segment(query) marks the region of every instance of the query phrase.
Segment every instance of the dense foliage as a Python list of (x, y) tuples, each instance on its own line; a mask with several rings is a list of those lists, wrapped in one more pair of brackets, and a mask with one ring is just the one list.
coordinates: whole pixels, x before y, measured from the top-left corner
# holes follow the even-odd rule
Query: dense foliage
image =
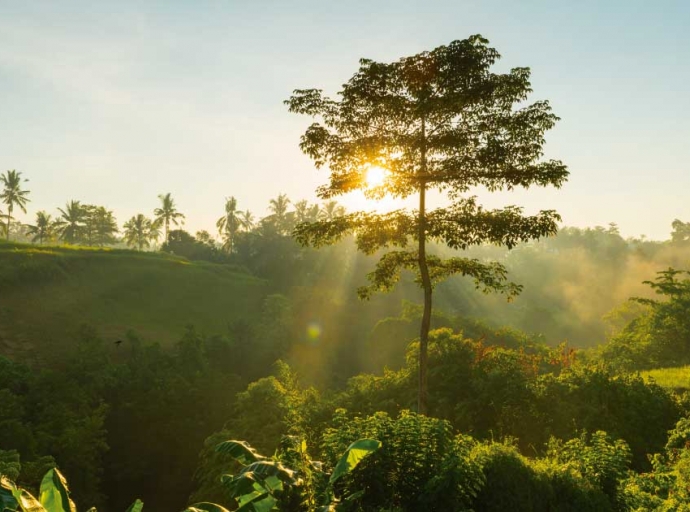
[[(235, 471), (232, 461), (214, 456), (215, 445), (226, 439), (246, 439), (263, 453), (272, 453), (286, 433), (304, 438), (314, 456), (328, 462), (326, 439), (340, 439), (332, 454), (350, 440), (371, 434), (347, 430), (361, 420), (386, 413), (389, 422), (415, 405), (415, 344), (420, 305), (400, 302), (415, 285), (408, 280), (397, 293), (362, 306), (339, 283), (341, 269), (350, 266), (353, 274), (373, 263), (355, 254), (348, 241), (320, 252), (304, 249), (265, 225), (260, 231), (238, 232), (231, 266), (202, 263), (179, 265), (179, 260), (143, 254), (132, 260), (126, 251), (81, 251), (45, 247), (45, 253), (13, 244), (0, 251), (0, 278), (3, 284), (3, 351), (8, 349), (8, 334), (33, 318), (44, 321), (51, 308), (41, 306), (43, 318), (19, 316), (31, 289), (45, 297), (54, 286), (64, 299), (71, 288), (86, 293), (80, 272), (112, 264), (150, 288), (156, 273), (180, 294), (184, 281), (176, 281), (186, 272), (198, 284), (205, 273), (239, 282), (238, 263), (267, 281), (260, 301), (253, 300), (253, 317), (212, 324), (200, 322), (201, 329), (179, 330), (178, 340), (161, 339), (161, 346), (140, 339), (135, 333), (116, 337), (87, 326), (60, 345), (49, 367), (30, 358), (31, 366), (3, 358), (0, 378), (0, 471), (35, 492), (44, 471), (58, 464), (70, 480), (78, 503), (123, 510), (137, 496), (155, 508), (182, 508), (191, 493), (194, 500), (233, 504), (218, 484), (221, 474)], [(595, 354), (578, 353), (569, 344), (547, 345), (544, 337), (454, 314), (453, 304), (470, 304), (472, 312), (507, 310), (511, 316), (521, 304), (476, 303), (460, 281), (439, 289), (439, 309), (434, 313), (430, 352), (430, 379), (438, 392), (429, 403), (431, 415), (442, 421), (452, 438), (460, 433), (477, 445), (469, 453), (487, 452), (499, 467), (481, 470), (496, 477), (485, 481), (473, 503), (495, 495), (488, 485), (514, 485), (512, 492), (527, 492), (526, 504), (539, 492), (577, 496), (584, 500), (611, 500), (613, 484), (583, 483), (561, 467), (574, 465), (560, 456), (553, 441), (595, 443), (598, 430), (625, 442), (629, 452), (612, 442), (629, 468), (655, 476), (629, 480), (624, 495), (661, 503), (680, 492), (672, 485), (683, 485), (684, 457), (666, 455), (667, 432), (686, 414), (688, 401), (634, 375), (620, 373), (627, 360), (607, 351), (604, 365)], [(610, 287), (619, 280), (614, 273), (641, 265), (676, 264), (684, 248), (678, 244), (625, 241), (612, 229), (566, 230), (551, 241), (515, 249), (506, 262), (536, 290), (547, 290), (528, 269), (540, 264), (559, 279), (579, 279), (582, 273), (570, 274), (577, 253), (581, 265), (602, 265)], [(658, 333), (679, 332), (685, 320), (683, 275), (674, 271), (660, 274), (669, 293), (611, 318), (629, 332), (647, 316), (659, 314)], [(99, 290), (111, 290), (109, 276), (122, 282), (123, 276), (102, 270), (89, 280), (89, 303), (99, 304)], [(681, 483), (643, 487), (652, 478)], [(219, 291), (201, 288), (204, 296), (217, 303)], [(123, 295), (115, 304), (120, 308), (134, 300)], [(145, 307), (149, 321), (159, 318), (150, 305)], [(570, 303), (564, 300), (551, 302), (565, 312)], [(249, 288), (236, 289), (246, 302)], [(122, 318), (123, 330), (136, 316)], [(606, 350), (617, 348), (617, 333)], [(516, 439), (491, 445), (491, 439)], [(199, 465), (197, 455), (208, 437)], [(280, 357), (290, 364), (271, 365)], [(524, 484), (511, 483), (520, 473)], [(682, 358), (682, 343), (673, 352)], [(109, 316), (122, 314), (110, 306)], [(659, 454), (650, 464), (647, 454)]]

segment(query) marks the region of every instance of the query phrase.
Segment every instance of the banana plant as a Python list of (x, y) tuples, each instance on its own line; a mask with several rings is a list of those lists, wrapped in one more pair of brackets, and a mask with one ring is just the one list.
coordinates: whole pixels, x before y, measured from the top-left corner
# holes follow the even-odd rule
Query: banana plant
[[(0, 477), (0, 512), (77, 512), (76, 506), (70, 498), (70, 494), (65, 477), (56, 469), (50, 469), (41, 480), (38, 499), (33, 496), (26, 490), (19, 487), (9, 479), (4, 476)], [(197, 503), (187, 508), (184, 512), (229, 512), (228, 510), (218, 505), (207, 503)], [(125, 512), (143, 512), (143, 502), (137, 499)], [(98, 512), (93, 507), (86, 512)]]
[(26, 490), (16, 486), (12, 481), (4, 477), (0, 482), (0, 502), (4, 511), (41, 512), (76, 512), (76, 508), (69, 496), (69, 492), (65, 477), (55, 468), (48, 471), (41, 481), (38, 500)]
[(226, 485), (231, 496), (237, 502), (238, 508), (236, 512), (270, 512), (280, 510), (279, 506), (281, 497), (306, 486), (305, 473), (310, 472), (319, 477), (328, 477), (328, 482), (321, 496), (320, 505), (307, 504), (310, 511), (321, 512), (334, 512), (340, 510), (342, 504), (356, 500), (363, 492), (357, 492), (340, 500), (335, 496), (334, 485), (340, 478), (349, 473), (367, 456), (379, 449), (381, 445), (380, 441), (369, 439), (360, 439), (349, 446), (341, 457), (330, 475), (326, 474), (322, 463), (310, 460), (306, 454), (306, 444), (301, 440), (299, 450), (306, 465), (302, 470), (289, 468), (277, 457), (269, 458), (258, 453), (247, 443), (243, 441), (231, 440), (220, 443), (216, 448), (216, 452), (228, 455), (244, 466), (236, 475), (224, 475), (221, 480)]

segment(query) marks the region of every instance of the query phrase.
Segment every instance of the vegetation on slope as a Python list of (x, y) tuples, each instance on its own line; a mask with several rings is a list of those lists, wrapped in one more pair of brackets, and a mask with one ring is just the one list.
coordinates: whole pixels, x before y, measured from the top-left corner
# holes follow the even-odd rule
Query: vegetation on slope
[(237, 320), (256, 318), (262, 299), (266, 293), (265, 283), (237, 267), (190, 261), (165, 254), (72, 247), (46, 247), (1, 243), (0, 252), (0, 354), (50, 361), (60, 357), (84, 324), (94, 326), (105, 340), (114, 342), (123, 338), (128, 330), (133, 329), (143, 338), (167, 344), (179, 338), (187, 325), (193, 324), (202, 331), (216, 333), (227, 331), (228, 325)]

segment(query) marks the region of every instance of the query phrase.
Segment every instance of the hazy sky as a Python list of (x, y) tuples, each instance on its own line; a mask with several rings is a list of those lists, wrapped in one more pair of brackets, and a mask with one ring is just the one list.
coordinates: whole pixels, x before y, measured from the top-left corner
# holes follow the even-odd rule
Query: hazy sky
[(389, 61), (481, 32), (503, 54), (499, 67), (530, 66), (535, 99), (548, 99), (562, 120), (548, 135), (547, 156), (562, 159), (570, 167), (571, 179), (561, 190), (539, 189), (509, 194), (486, 194), (487, 205), (523, 204), (528, 211), (557, 208), (567, 225), (590, 226), (618, 223), (624, 235), (667, 239), (673, 218), (690, 221), (690, 6), (689, 0), (503, 1), (288, 1), (62, 1), (0, 0), (0, 171), (18, 169), (28, 176), (32, 202), (24, 221), (31, 221), (38, 208), (52, 212), (72, 198), (114, 209), (120, 223), (139, 211), (150, 215), (160, 193), (171, 192), (188, 219), (188, 230), (213, 229), (226, 197), (234, 194), (241, 207), (263, 217), (269, 199), (284, 191), (293, 199), (315, 199), (313, 190), (327, 178), (299, 151), (298, 142), (310, 119), (288, 113), (282, 102), (296, 88), (320, 87), (332, 93), (353, 74), (361, 57)]

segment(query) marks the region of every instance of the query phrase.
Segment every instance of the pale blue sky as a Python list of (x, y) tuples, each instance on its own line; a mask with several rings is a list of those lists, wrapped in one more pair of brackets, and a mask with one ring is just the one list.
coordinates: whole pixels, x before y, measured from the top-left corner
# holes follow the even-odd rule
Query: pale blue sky
[(152, 213), (159, 193), (171, 192), (188, 219), (187, 228), (211, 230), (222, 211), (224, 196), (235, 195), (241, 208), (265, 216), (268, 200), (283, 191), (294, 199), (314, 199), (314, 189), (326, 179), (298, 149), (298, 138), (310, 120), (288, 113), (282, 103), (294, 88), (319, 87), (333, 93), (355, 71), (359, 57), (390, 61), (479, 32), (504, 55), (499, 67), (531, 66), (534, 99), (548, 99), (562, 120), (548, 136), (547, 155), (567, 162), (572, 177), (562, 190), (540, 190), (485, 196), (488, 205), (523, 204), (529, 210), (557, 208), (567, 225), (588, 226), (618, 222), (624, 235), (667, 239), (673, 218), (690, 219), (690, 1), (486, 1), (201, 1), (62, 1), (0, 0), (0, 170), (20, 169), (30, 181), (32, 204), (23, 221), (30, 221), (38, 208), (53, 211), (72, 198), (113, 208), (121, 223), (137, 212)]

